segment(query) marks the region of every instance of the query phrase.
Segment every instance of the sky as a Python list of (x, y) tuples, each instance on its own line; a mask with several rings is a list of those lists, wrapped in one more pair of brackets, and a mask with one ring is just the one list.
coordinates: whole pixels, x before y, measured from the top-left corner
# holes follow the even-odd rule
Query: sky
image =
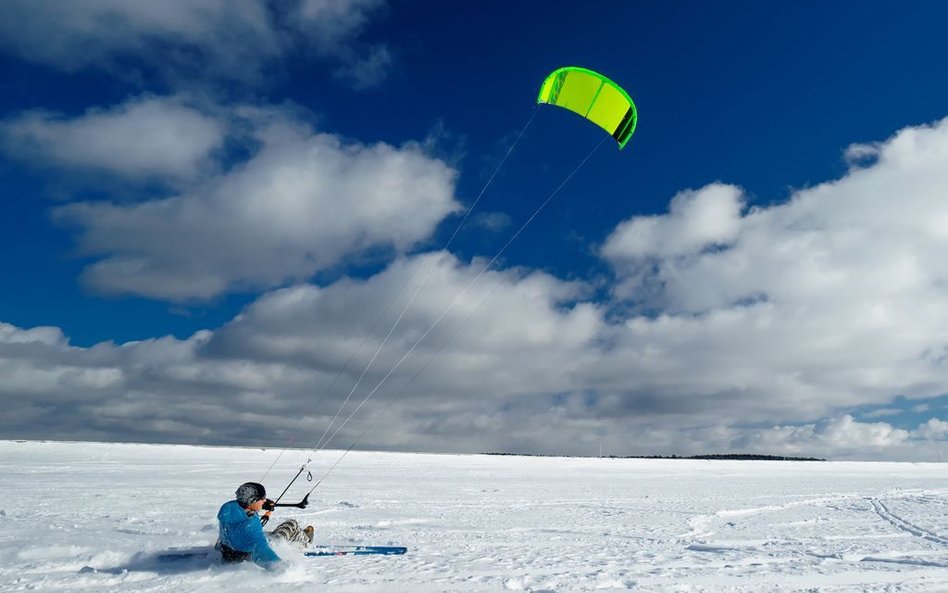
[[(0, 252), (5, 285), (0, 294), (0, 438), (233, 444), (284, 447), (592, 455), (758, 453), (868, 460), (938, 461), (948, 453), (948, 80), (947, 5), (931, 2), (889, 3), (595, 2), (578, 12), (573, 3), (346, 0), (170, 0), (159, 4), (106, 0), (37, 3), (11, 0), (0, 6)], [(551, 71), (568, 64), (597, 70), (625, 88), (636, 102), (640, 123), (622, 151), (599, 128), (563, 109), (535, 103), (540, 84)]]

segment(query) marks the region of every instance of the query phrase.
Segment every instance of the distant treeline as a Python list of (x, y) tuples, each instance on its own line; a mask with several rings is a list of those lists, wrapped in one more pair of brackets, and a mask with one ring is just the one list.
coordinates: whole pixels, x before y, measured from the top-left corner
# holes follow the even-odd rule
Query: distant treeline
[(700, 455), (688, 457), (688, 459), (726, 460), (755, 460), (778, 461), (827, 461), (824, 459), (809, 457), (797, 457), (751, 454), (714, 454), (710, 455)]
[[(809, 457), (796, 457), (755, 454), (711, 454), (707, 455), (681, 456), (676, 455), (664, 456), (660, 455), (638, 456), (622, 456), (610, 455), (606, 458), (615, 459), (669, 459), (692, 460), (751, 460), (774, 461), (827, 461), (824, 459)], [(574, 456), (529, 454), (509, 453), (489, 452), (484, 454), (488, 455), (509, 456), (548, 457), (591, 457), (589, 456)]]

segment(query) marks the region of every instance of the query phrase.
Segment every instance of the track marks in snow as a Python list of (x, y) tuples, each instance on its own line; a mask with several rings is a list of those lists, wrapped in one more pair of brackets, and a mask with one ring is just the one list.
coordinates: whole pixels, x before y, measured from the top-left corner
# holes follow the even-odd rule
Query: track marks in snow
[(923, 538), (932, 542), (948, 546), (948, 538), (942, 536), (921, 526), (909, 521), (902, 517), (894, 513), (883, 503), (879, 500), (874, 498), (869, 499), (875, 513), (884, 520), (899, 529), (917, 537)]
[[(799, 500), (795, 500), (780, 504), (732, 509), (723, 509), (710, 514), (701, 514), (690, 517), (687, 521), (690, 531), (677, 536), (682, 539), (707, 539), (722, 529), (732, 528), (736, 526), (738, 521), (764, 514), (784, 513), (791, 510), (800, 509), (809, 507), (831, 511), (837, 504), (857, 498), (855, 494), (842, 493)], [(828, 520), (824, 517), (817, 516), (803, 520), (786, 522), (780, 525), (787, 526), (803, 526), (821, 523)]]
[(920, 558), (914, 556), (910, 557), (901, 556), (897, 557), (880, 557), (868, 556), (859, 560), (862, 562), (873, 562), (893, 564), (905, 566), (938, 567), (936, 568), (948, 568), (948, 562), (943, 561), (931, 560)]
[[(689, 517), (687, 523), (691, 530), (686, 536), (682, 561), (717, 578), (751, 569), (762, 570), (778, 580), (799, 573), (816, 574), (845, 572), (859, 565), (877, 565), (873, 570), (882, 572), (905, 570), (912, 566), (922, 570), (948, 567), (948, 560), (942, 553), (925, 550), (906, 550), (889, 528), (881, 532), (877, 517), (865, 515), (870, 510), (899, 530), (939, 545), (948, 545), (948, 541), (939, 528), (924, 527), (908, 519), (898, 505), (887, 505), (876, 498), (849, 492), (787, 501), (783, 503), (725, 509)], [(923, 497), (902, 492), (897, 493), (900, 504), (930, 506), (932, 493), (928, 491)]]

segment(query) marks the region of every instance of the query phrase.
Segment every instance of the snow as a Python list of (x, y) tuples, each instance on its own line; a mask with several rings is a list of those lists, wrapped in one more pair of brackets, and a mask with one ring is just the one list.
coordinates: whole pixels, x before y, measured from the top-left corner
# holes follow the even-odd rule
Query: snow
[[(153, 445), (0, 441), (3, 495), (0, 499), (0, 590), (76, 593), (109, 591), (162, 593), (254, 591), (413, 592), (766, 592), (771, 591), (948, 592), (948, 480), (941, 464), (584, 459), (351, 452), (314, 492), (309, 509), (280, 509), (280, 515), (315, 525), (318, 544), (408, 545), (406, 556), (329, 557), (306, 559), (283, 550), (287, 568), (271, 574), (250, 564), (224, 567), (207, 561), (158, 562), (157, 554), (211, 545), (216, 539), (216, 512), (242, 481), (259, 481), (280, 452), (272, 450)], [(287, 451), (263, 482), (271, 495), (279, 492), (310, 455), (317, 480), (341, 453)], [(311, 485), (298, 482), (286, 498), (296, 503)]]

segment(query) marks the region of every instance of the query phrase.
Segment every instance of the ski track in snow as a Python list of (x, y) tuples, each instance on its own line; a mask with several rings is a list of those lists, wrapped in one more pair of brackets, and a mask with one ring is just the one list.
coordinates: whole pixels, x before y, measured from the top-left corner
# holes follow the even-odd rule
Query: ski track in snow
[[(0, 504), (0, 591), (171, 593), (198, 592), (330, 590), (334, 592), (500, 592), (557, 593), (590, 591), (763, 593), (780, 591), (948, 593), (948, 475), (941, 464), (761, 462), (534, 458), (353, 452), (313, 494), (310, 509), (280, 509), (280, 515), (315, 524), (318, 544), (409, 546), (405, 556), (354, 556), (305, 559), (285, 550), (286, 569), (271, 574), (249, 564), (223, 567), (208, 559), (159, 562), (160, 553), (205, 549), (216, 540), (216, 511), (241, 481), (258, 480), (279, 452), (271, 450), (123, 444), (0, 442), (0, 466), (7, 486)], [(287, 452), (265, 484), (278, 493), (308, 455), (314, 457), (313, 467), (322, 471), (334, 462), (339, 452)], [(310, 485), (297, 483), (285, 499), (297, 501)]]
[(877, 499), (869, 499), (872, 505), (874, 510), (880, 517), (894, 526), (915, 536), (923, 538), (938, 544), (948, 546), (948, 539), (936, 533), (907, 520), (902, 517), (891, 512), (887, 506), (881, 501)]

